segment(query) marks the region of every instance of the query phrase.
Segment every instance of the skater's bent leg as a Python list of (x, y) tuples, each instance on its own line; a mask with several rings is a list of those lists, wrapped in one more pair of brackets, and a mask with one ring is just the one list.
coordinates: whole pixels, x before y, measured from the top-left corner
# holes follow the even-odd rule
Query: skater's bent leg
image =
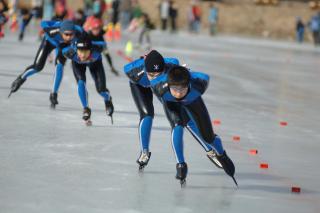
[(61, 82), (63, 77), (64, 65), (60, 63), (59, 62), (56, 66), (54, 78), (54, 80), (52, 92), (54, 93), (58, 93), (59, 87), (60, 89)]
[(80, 80), (78, 82), (78, 93), (81, 103), (83, 107), (84, 108), (88, 107), (88, 95), (85, 82), (86, 81)]
[(140, 115), (139, 130), (139, 139), (141, 147), (141, 151), (148, 150), (149, 150), (150, 138), (152, 126), (153, 117), (154, 117), (153, 96), (152, 92), (150, 88), (145, 88), (139, 85), (130, 82), (130, 86), (132, 95)]
[(139, 129), (139, 139), (140, 143), (141, 151), (147, 152), (149, 150), (150, 138), (152, 126), (153, 121), (153, 117), (149, 116), (146, 116), (141, 119), (140, 118)]
[(108, 50), (107, 49), (103, 52), (105, 56), (110, 67), (111, 68), (113, 68), (113, 64), (112, 59)]
[(104, 101), (109, 101), (110, 99), (110, 95), (109, 91), (106, 87), (106, 78), (104, 68), (102, 62), (102, 60), (99, 60), (89, 66), (89, 69), (92, 77), (95, 83), (95, 86), (98, 93), (103, 97)]
[(33, 65), (29, 66), (24, 72), (21, 76), (22, 79), (26, 79), (36, 73), (41, 71), (44, 67), (48, 56), (50, 53), (55, 47), (51, 44), (44, 38), (41, 43), (36, 55)]
[(183, 126), (179, 125), (176, 125), (172, 130), (171, 137), (172, 137), (171, 139), (173, 151), (174, 151), (177, 163), (184, 163), (185, 161), (183, 151)]
[(206, 152), (208, 152), (212, 150), (212, 147), (204, 141), (202, 137), (201, 136), (200, 132), (196, 125), (193, 121), (194, 120), (190, 120), (187, 124), (187, 128), (188, 130), (191, 134), (196, 140), (203, 148)]
[(221, 139), (215, 135), (213, 129), (209, 114), (205, 105), (201, 97), (196, 100), (190, 104), (185, 106), (186, 110), (187, 111), (190, 118), (194, 123), (199, 131), (204, 141), (213, 147), (218, 154), (218, 155), (222, 155), (224, 151), (221, 141)]
[(172, 147), (176, 157), (177, 163), (184, 163), (185, 161), (183, 151), (183, 129), (185, 125), (186, 121), (185, 112), (179, 103), (169, 102), (164, 102), (163, 106), (167, 118), (170, 124), (172, 129), (171, 136)]
[(57, 53), (58, 53), (56, 57), (56, 66), (54, 78), (53, 90), (51, 91), (54, 93), (58, 93), (58, 91), (60, 87), (63, 76), (65, 61), (66, 63), (66, 58), (60, 53), (59, 52), (57, 48), (56, 49)]
[(83, 64), (79, 64), (73, 61), (72, 62), (72, 67), (74, 75), (78, 85), (78, 94), (83, 108), (87, 108), (88, 106), (88, 95), (86, 87), (86, 74), (85, 76), (86, 69), (86, 65)]

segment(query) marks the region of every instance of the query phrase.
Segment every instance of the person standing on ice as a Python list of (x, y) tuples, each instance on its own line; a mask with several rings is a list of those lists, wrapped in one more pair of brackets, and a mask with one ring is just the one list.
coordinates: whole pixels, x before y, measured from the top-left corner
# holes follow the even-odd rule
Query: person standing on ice
[(182, 66), (174, 66), (167, 73), (156, 72), (147, 69), (147, 76), (150, 81), (151, 87), (155, 95), (160, 98), (172, 128), (172, 146), (177, 160), (176, 169), (177, 169), (176, 178), (180, 180), (181, 185), (184, 185), (188, 170), (187, 164), (185, 161), (183, 150), (183, 128), (194, 124), (196, 127), (191, 130), (193, 134), (208, 145), (212, 147), (217, 155), (216, 157), (227, 174), (232, 177), (237, 186), (237, 184), (234, 178), (235, 168), (233, 162), (228, 156), (222, 145), (220, 137), (214, 133), (210, 117), (207, 109), (202, 97), (208, 86), (209, 82), (209, 76), (203, 73), (193, 72)]
[(63, 72), (64, 66), (66, 59), (62, 54), (62, 48), (69, 46), (72, 42), (76, 41), (77, 37), (83, 33), (83, 31), (81, 27), (74, 24), (72, 21), (67, 20), (65, 21), (42, 21), (41, 26), (45, 33), (39, 48), (36, 55), (35, 59), (32, 65), (28, 66), (23, 73), (18, 76), (11, 86), (11, 91), (8, 97), (13, 93), (17, 91), (26, 80), (33, 75), (42, 71), (44, 67), (48, 57), (51, 52), (55, 49), (56, 55), (56, 67), (55, 71), (53, 88), (49, 98), (51, 103), (51, 107), (54, 108), (58, 103), (57, 96), (58, 98), (58, 91), (63, 76)]
[[(158, 51), (152, 50), (145, 58), (141, 58), (134, 61), (124, 66), (124, 72), (130, 79), (129, 83), (131, 92), (133, 98), (140, 115), (139, 127), (138, 128), (139, 133), (140, 149), (140, 155), (137, 160), (137, 162), (139, 165), (139, 170), (142, 170), (148, 163), (150, 159), (151, 153), (149, 148), (150, 142), (150, 138), (153, 120), (154, 116), (153, 95), (152, 91), (150, 87), (150, 82), (147, 76), (147, 71), (149, 76), (157, 77), (156, 75), (152, 76), (154, 72), (155, 74), (165, 72), (174, 66), (179, 64), (178, 59), (174, 58), (164, 58)], [(216, 159), (216, 155), (212, 147), (206, 144), (200, 140), (197, 140), (204, 149), (207, 153), (207, 156), (217, 167), (222, 168), (221, 164)], [(195, 127), (191, 121), (188, 127), (188, 129), (196, 139), (197, 139), (196, 134), (199, 132)], [(167, 118), (170, 120), (170, 117)]]
[(103, 97), (106, 111), (107, 115), (111, 117), (111, 122), (114, 109), (111, 96), (109, 91), (106, 87), (106, 80), (104, 68), (102, 62), (102, 58), (101, 53), (106, 47), (106, 43), (102, 41), (93, 41), (86, 35), (81, 36), (77, 42), (68, 47), (64, 48), (62, 52), (64, 56), (72, 60), (72, 67), (74, 75), (78, 85), (78, 92), (81, 103), (83, 107), (83, 119), (87, 125), (91, 125), (91, 110), (88, 103), (88, 93), (86, 87), (86, 68), (88, 67), (95, 84), (97, 92)]

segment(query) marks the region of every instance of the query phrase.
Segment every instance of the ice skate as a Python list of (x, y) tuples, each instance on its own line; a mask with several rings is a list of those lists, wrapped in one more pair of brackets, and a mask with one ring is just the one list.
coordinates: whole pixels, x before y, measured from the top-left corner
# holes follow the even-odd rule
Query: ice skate
[(11, 88), (10, 95), (9, 93), (8, 98), (10, 97), (12, 93), (16, 92), (20, 87), (20, 86), (27, 80), (20, 77), (22, 76), (18, 76), (16, 80), (12, 83)]
[(57, 97), (57, 93), (50, 93), (50, 95), (49, 99), (51, 103), (51, 108), (54, 109), (55, 109), (55, 108), (58, 103)]
[(218, 155), (217, 158), (221, 164), (224, 170), (233, 180), (236, 185), (237, 187), (238, 185), (236, 179), (234, 177), (235, 171), (235, 167), (232, 161), (227, 155), (225, 151), (224, 151), (222, 155)]
[(184, 187), (186, 184), (186, 177), (188, 172), (188, 168), (186, 163), (177, 163), (176, 166), (177, 171), (176, 175), (176, 179), (180, 180), (181, 187)]
[(142, 151), (144, 152), (141, 152), (139, 157), (136, 162), (139, 164), (139, 171), (143, 171), (144, 167), (147, 166), (147, 165), (149, 161), (151, 156), (151, 152), (147, 151)]
[(84, 108), (83, 115), (83, 117), (82, 117), (85, 122), (85, 123), (87, 126), (91, 126), (92, 124), (92, 122), (90, 118), (91, 116), (91, 109), (89, 107), (85, 107), (87, 108)]
[(207, 156), (209, 159), (217, 168), (222, 169), (223, 169), (222, 165), (221, 164), (217, 158), (217, 155), (215, 151), (213, 150), (211, 150), (207, 152)]
[(112, 116), (114, 111), (114, 107), (112, 102), (112, 98), (110, 97), (109, 101), (105, 101), (105, 107), (107, 115), (110, 116), (111, 120), (112, 125), (113, 123), (113, 116)]

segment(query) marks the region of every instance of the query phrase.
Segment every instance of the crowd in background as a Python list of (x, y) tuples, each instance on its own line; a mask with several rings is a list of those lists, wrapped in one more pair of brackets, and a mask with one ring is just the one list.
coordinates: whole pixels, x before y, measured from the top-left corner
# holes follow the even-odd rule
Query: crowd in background
[(301, 43), (304, 41), (304, 37), (306, 29), (307, 26), (309, 28), (312, 35), (314, 44), (315, 46), (319, 46), (320, 44), (320, 12), (318, 12), (318, 13), (311, 17), (311, 18), (307, 24), (304, 23), (301, 17), (297, 17), (296, 22), (296, 38), (297, 42)]
[[(31, 19), (35, 19), (37, 24), (41, 19), (48, 20), (70, 19), (74, 20), (77, 24), (82, 25), (88, 16), (94, 15), (103, 19), (105, 24), (110, 23), (116, 24), (121, 23), (122, 29), (129, 29), (132, 31), (139, 27), (141, 28), (141, 32), (139, 38), (140, 43), (145, 36), (148, 43), (150, 39), (149, 32), (156, 28), (155, 20), (151, 20), (149, 13), (153, 11), (143, 11), (141, 6), (138, 0), (83, 0), (83, 8), (73, 11), (67, 7), (67, 0), (32, 0), (31, 3), (32, 8), (18, 8), (18, 0), (10, 0), (11, 10), (10, 14), (14, 17), (10, 28), (14, 28), (14, 25), (19, 25), (19, 40), (23, 39), (25, 30)], [(203, 17), (203, 13), (200, 0), (186, 0), (188, 10), (186, 14), (181, 14), (181, 10), (174, 0), (159, 0), (158, 8), (155, 8), (159, 15), (159, 29), (166, 31), (168, 30), (173, 33), (177, 32), (179, 28), (177, 22), (178, 16), (186, 16), (187, 23), (186, 25), (189, 32), (197, 34), (201, 31), (203, 19), (207, 19), (209, 24), (208, 33), (213, 36), (218, 32), (219, 11), (214, 2), (209, 4), (209, 11), (207, 17)], [(308, 20), (304, 20), (300, 17), (296, 17), (296, 41), (302, 43), (305, 39), (305, 33), (308, 28), (310, 30), (315, 46), (320, 45), (320, 12), (318, 12)], [(0, 37), (4, 36), (2, 28), (9, 18), (3, 14), (8, 10), (8, 2), (5, 0), (0, 0)], [(16, 15), (16, 24), (14, 22)]]

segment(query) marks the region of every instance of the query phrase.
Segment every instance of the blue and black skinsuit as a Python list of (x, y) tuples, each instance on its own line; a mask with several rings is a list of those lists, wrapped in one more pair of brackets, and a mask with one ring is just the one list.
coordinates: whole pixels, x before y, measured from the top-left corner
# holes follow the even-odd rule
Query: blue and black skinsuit
[(62, 48), (69, 46), (73, 42), (77, 40), (77, 38), (84, 32), (80, 26), (75, 25), (75, 36), (72, 42), (68, 43), (65, 43), (60, 33), (60, 26), (62, 22), (58, 21), (42, 21), (40, 26), (44, 29), (45, 34), (38, 50), (33, 64), (26, 68), (26, 69), (16, 80), (13, 85), (18, 81), (18, 86), (11, 90), (13, 92), (17, 91), (24, 81), (31, 76), (36, 73), (40, 72), (44, 67), (48, 57), (51, 52), (55, 49), (56, 53), (56, 68), (54, 78), (54, 83), (52, 93), (57, 94), (63, 75), (63, 70), (66, 59), (62, 54)]
[(203, 73), (195, 72), (189, 72), (190, 80), (187, 95), (181, 99), (176, 99), (170, 92), (167, 78), (168, 74), (164, 73), (150, 82), (153, 91), (156, 96), (160, 98), (164, 106), (166, 113), (170, 118), (169, 120), (172, 127), (172, 145), (176, 156), (177, 164), (185, 164), (183, 149), (183, 130), (185, 126), (199, 142), (203, 142), (214, 149), (217, 154), (217, 158), (225, 171), (229, 176), (233, 177), (235, 171), (234, 164), (228, 156), (223, 148), (220, 137), (214, 133), (210, 117), (207, 109), (201, 96), (207, 89), (209, 82), (209, 76)]
[[(154, 115), (153, 97), (153, 93), (150, 86), (150, 81), (149, 81), (145, 72), (145, 66), (144, 59), (138, 59), (124, 66), (124, 73), (128, 76), (130, 80), (129, 84), (134, 101), (138, 109), (140, 115), (139, 132), (139, 137), (141, 149), (142, 152), (150, 151), (149, 150), (150, 137)], [(198, 140), (199, 137), (195, 136), (199, 131), (193, 127), (197, 127), (190, 121), (190, 129), (189, 129), (192, 134), (203, 147), (207, 152), (213, 149), (208, 145), (203, 142)], [(175, 58), (164, 58), (165, 66), (164, 71), (168, 70), (172, 67), (179, 64), (179, 61)], [(168, 119), (170, 123), (174, 123), (172, 116), (166, 113)], [(164, 105), (165, 110), (167, 113), (166, 105)], [(193, 132), (190, 130), (193, 129)], [(187, 118), (184, 119), (187, 120)]]
[[(107, 45), (106, 47), (103, 51), (103, 53), (106, 59), (107, 60), (113, 74), (114, 73), (115, 75), (119, 75), (119, 74), (117, 70), (116, 71), (113, 65), (112, 59), (108, 50)], [(102, 28), (100, 32), (98, 35), (93, 35), (91, 31), (88, 32), (89, 38), (93, 41), (101, 41), (105, 42), (104, 36), (105, 32)]]
[(111, 97), (109, 91), (106, 87), (106, 80), (104, 68), (102, 62), (102, 58), (101, 53), (106, 46), (106, 42), (96, 42), (92, 41), (91, 55), (87, 61), (80, 61), (77, 55), (77, 48), (75, 44), (63, 49), (63, 55), (68, 58), (72, 60), (72, 67), (74, 75), (78, 85), (78, 92), (80, 99), (83, 108), (88, 108), (88, 95), (86, 87), (86, 68), (88, 67), (90, 71), (91, 75), (94, 80), (97, 92), (101, 95), (106, 103), (111, 102)]
[[(166, 113), (171, 119), (169, 119), (172, 129), (172, 145), (175, 152), (177, 163), (184, 163), (183, 144), (183, 128), (186, 126), (191, 133), (200, 141), (204, 142), (215, 150), (218, 155), (223, 155), (224, 150), (219, 136), (215, 135), (213, 129), (209, 114), (201, 96), (206, 91), (209, 81), (209, 76), (203, 73), (194, 72), (190, 72), (190, 76), (191, 78), (187, 95), (182, 99), (177, 100), (176, 98), (171, 95), (167, 80), (167, 74), (165, 73), (150, 82), (155, 95), (161, 99), (165, 109)], [(190, 125), (195, 125), (195, 128), (190, 128)]]

